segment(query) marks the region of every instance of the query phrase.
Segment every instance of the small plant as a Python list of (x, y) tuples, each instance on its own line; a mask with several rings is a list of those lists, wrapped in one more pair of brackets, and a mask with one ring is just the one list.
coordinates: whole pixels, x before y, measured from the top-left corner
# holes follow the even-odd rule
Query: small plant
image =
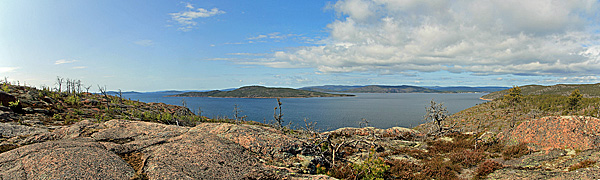
[(54, 114), (53, 117), (54, 120), (57, 121), (61, 120), (64, 118), (59, 114)]
[(7, 92), (7, 93), (10, 92), (9, 85), (5, 83), (6, 84), (2, 85), (2, 91)]
[(475, 171), (474, 178), (475, 179), (484, 179), (488, 174), (492, 173), (496, 170), (503, 168), (503, 166), (499, 163), (495, 161), (491, 160), (486, 160), (486, 161), (479, 165)]
[(597, 162), (595, 161), (589, 160), (585, 160), (573, 165), (569, 167), (568, 171), (573, 171), (578, 169), (590, 167)]
[(355, 164), (353, 168), (357, 173), (358, 171), (358, 177), (362, 177), (362, 179), (374, 180), (375, 179), (380, 179), (382, 180), (386, 172), (389, 170), (390, 166), (385, 163), (383, 159), (383, 158), (374, 156), (376, 150), (372, 149), (366, 161), (365, 161), (361, 164)]
[(78, 96), (72, 95), (71, 95), (67, 97), (65, 101), (67, 104), (74, 105), (79, 105), (81, 100)]
[(17, 101), (11, 102), (9, 102), (9, 107), (14, 108), (18, 106), (20, 102), (18, 99)]

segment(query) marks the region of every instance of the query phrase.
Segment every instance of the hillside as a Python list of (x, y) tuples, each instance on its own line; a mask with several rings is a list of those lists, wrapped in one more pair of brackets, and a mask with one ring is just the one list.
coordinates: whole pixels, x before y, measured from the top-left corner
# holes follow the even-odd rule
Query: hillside
[[(600, 97), (600, 83), (596, 84), (560, 84), (551, 86), (533, 85), (520, 86), (523, 95), (558, 95), (567, 96), (576, 89), (579, 89), (581, 94), (585, 97), (588, 98)], [(508, 93), (508, 90), (509, 89), (495, 92), (483, 96), (482, 98), (487, 99), (497, 99), (502, 97)]]
[(341, 92), (356, 88), (365, 87), (363, 86), (354, 86), (336, 85), (326, 85), (322, 86), (314, 86), (299, 88), (300, 90), (304, 90), (322, 92)]
[(459, 86), (442, 87), (438, 86), (425, 86), (425, 88), (441, 91), (452, 92), (458, 92), (456, 93), (465, 92), (492, 92), (504, 90), (509, 89), (509, 87), (497, 87), (493, 86), (485, 87), (479, 87)]
[(423, 86), (425, 87), (403, 85), (401, 86), (372, 85), (364, 86), (355, 86), (333, 85), (326, 85), (322, 86), (313, 86), (300, 88), (301, 90), (305, 90), (321, 92), (336, 92), (359, 93), (455, 93), (478, 92), (491, 92), (509, 89), (508, 87), (497, 87), (493, 86), (487, 87), (479, 87), (457, 86), (442, 87), (440, 86)]
[(190, 92), (174, 95), (171, 97), (213, 97), (236, 98), (297, 98), (320, 97), (342, 97), (353, 96), (355, 95), (339, 94), (334, 94), (302, 90), (287, 88), (272, 88), (260, 86), (247, 86), (241, 88), (230, 91), (220, 91), (218, 90), (206, 92)]
[(371, 85), (369, 86), (361, 87), (350, 89), (342, 92), (355, 93), (438, 93), (442, 91), (433, 90), (421, 87), (404, 85), (400, 86), (387, 86), (375, 85)]

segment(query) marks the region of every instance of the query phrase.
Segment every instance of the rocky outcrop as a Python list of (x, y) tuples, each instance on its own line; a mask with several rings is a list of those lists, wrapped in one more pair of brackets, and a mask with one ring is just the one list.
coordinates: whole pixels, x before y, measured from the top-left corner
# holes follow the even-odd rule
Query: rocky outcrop
[(100, 143), (82, 140), (63, 140), (59, 141), (52, 141), (30, 145), (19, 148), (0, 154), (0, 179), (127, 179), (133, 176), (135, 172), (125, 161), (115, 154), (105, 149)]
[(0, 154), (0, 179), (61, 179), (68, 178), (79, 179), (83, 178), (102, 179), (127, 179), (133, 177), (136, 173), (152, 179), (252, 179), (269, 177), (277, 179), (287, 176), (285, 172), (276, 173), (277, 169), (265, 165), (260, 159), (271, 159), (274, 155), (283, 153), (283, 147), (296, 141), (271, 128), (257, 126), (214, 123), (204, 123), (194, 128), (146, 122), (123, 120), (113, 120), (102, 123), (95, 123), (85, 120), (75, 124), (57, 129), (51, 132), (18, 125), (5, 125), (0, 126), (7, 135), (14, 136), (11, 140), (3, 142), (16, 144), (20, 147), (4, 153)]
[(585, 150), (595, 148), (600, 144), (600, 119), (589, 117), (561, 116), (563, 117), (546, 117), (521, 123), (510, 132), (499, 135), (501, 139), (502, 139), (509, 143), (516, 143), (521, 142), (528, 143), (531, 150), (548, 150), (557, 148), (562, 149), (568, 148), (569, 149)]

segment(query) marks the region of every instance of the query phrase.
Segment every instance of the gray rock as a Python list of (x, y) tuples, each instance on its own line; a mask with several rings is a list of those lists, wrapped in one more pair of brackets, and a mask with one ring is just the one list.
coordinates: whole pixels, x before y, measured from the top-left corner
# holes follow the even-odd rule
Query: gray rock
[(17, 125), (9, 123), (0, 123), (0, 137), (8, 137), (23, 136), (28, 135), (39, 134), (48, 132), (48, 130), (46, 129), (39, 128), (21, 125)]
[(302, 145), (298, 139), (288, 136), (273, 128), (269, 127), (240, 124), (240, 125), (224, 123), (202, 123), (191, 129), (190, 132), (205, 132), (209, 134), (214, 134), (218, 136), (234, 142), (249, 150), (266, 158), (277, 160), (289, 160), (291, 156), (300, 152), (295, 152), (296, 147), (302, 147)]
[(130, 139), (130, 141), (139, 140), (144, 140), (158, 138), (169, 138), (177, 136), (182, 134), (188, 131), (188, 128), (171, 125), (160, 124), (156, 123), (135, 121), (123, 120), (111, 120), (104, 123), (103, 124), (104, 129), (102, 129), (90, 136), (94, 139), (98, 141), (104, 141), (123, 140)]
[(250, 155), (249, 151), (235, 143), (217, 136), (203, 132), (189, 132), (183, 135), (172, 138), (166, 143), (148, 148), (144, 154), (147, 154), (147, 164), (143, 169), (150, 179), (222, 179), (267, 178), (269, 177), (278, 179), (272, 170), (265, 167), (260, 163), (258, 159)]
[(117, 155), (108, 151), (99, 143), (76, 140), (63, 140), (42, 143), (25, 146), (0, 154), (0, 179), (128, 179), (132, 177), (135, 172), (131, 166)]

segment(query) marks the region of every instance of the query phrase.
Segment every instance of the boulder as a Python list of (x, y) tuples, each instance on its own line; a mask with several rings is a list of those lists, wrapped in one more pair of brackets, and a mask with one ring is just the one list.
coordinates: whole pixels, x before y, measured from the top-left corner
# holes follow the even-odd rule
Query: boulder
[(131, 166), (117, 155), (105, 149), (100, 143), (78, 140), (60, 140), (28, 145), (0, 154), (0, 179), (129, 179), (133, 176), (135, 172)]
[(0, 137), (6, 137), (8, 138), (18, 136), (24, 136), (28, 135), (39, 134), (48, 132), (48, 130), (46, 129), (33, 127), (21, 125), (17, 125), (9, 123), (0, 123)]
[(0, 92), (0, 101), (3, 106), (7, 106), (7, 107), (9, 106), (9, 102), (13, 102), (17, 101), (17, 98), (14, 96), (5, 92), (1, 91)]
[(147, 175), (149, 179), (255, 179), (264, 178), (279, 179), (272, 169), (265, 167), (258, 159), (254, 157), (243, 147), (231, 141), (206, 132), (198, 131), (191, 131), (182, 135), (170, 139), (165, 143), (147, 148), (144, 152), (147, 156), (146, 166), (142, 169)]
[(191, 129), (190, 132), (204, 132), (218, 136), (234, 142), (251, 151), (254, 153), (261, 155), (265, 158), (272, 158), (279, 160), (289, 159), (293, 155), (299, 152), (296, 148), (302, 147), (302, 145), (298, 139), (290, 137), (271, 127), (258, 126), (243, 124), (213, 123), (202, 123)]

